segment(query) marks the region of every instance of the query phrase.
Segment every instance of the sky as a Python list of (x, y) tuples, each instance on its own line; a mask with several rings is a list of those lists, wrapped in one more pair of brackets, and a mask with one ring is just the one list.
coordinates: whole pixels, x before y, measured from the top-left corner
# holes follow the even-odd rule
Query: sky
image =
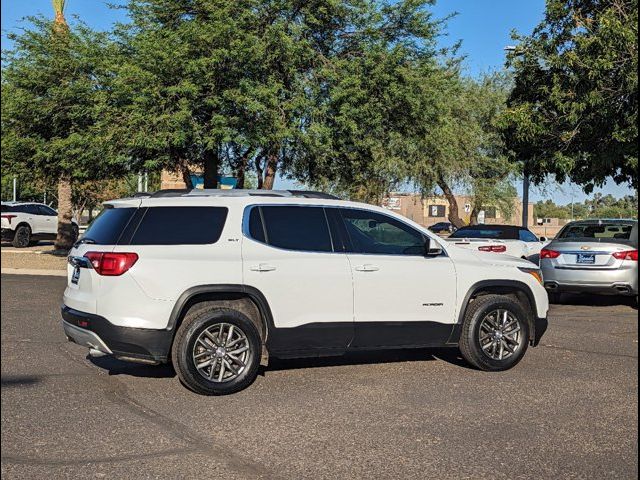
[[(449, 46), (460, 40), (462, 45), (459, 53), (465, 56), (465, 74), (472, 76), (502, 69), (505, 59), (504, 47), (513, 43), (510, 34), (514, 30), (527, 35), (543, 18), (545, 0), (439, 0), (432, 9), (434, 18), (442, 19), (451, 14), (456, 14), (453, 18), (449, 19), (440, 41), (442, 46)], [(115, 0), (67, 0), (66, 14), (69, 19), (76, 15), (93, 28), (106, 31), (115, 21), (126, 21), (125, 11), (108, 8), (110, 3), (123, 3)], [(1, 12), (2, 48), (10, 47), (6, 37), (7, 32), (16, 31), (27, 24), (21, 19), (28, 16), (39, 15), (52, 16), (51, 0), (3, 0), (0, 2)], [(543, 187), (532, 187), (530, 194), (531, 202), (551, 198), (557, 203), (564, 204), (573, 201), (581, 202), (587, 198), (579, 186), (569, 184), (559, 185), (551, 181)], [(601, 188), (597, 188), (594, 192), (600, 192), (618, 197), (633, 193), (627, 185), (617, 185), (611, 180)], [(294, 188), (296, 184), (280, 177), (276, 182), (275, 188)], [(521, 184), (517, 183), (518, 193), (522, 193)]]

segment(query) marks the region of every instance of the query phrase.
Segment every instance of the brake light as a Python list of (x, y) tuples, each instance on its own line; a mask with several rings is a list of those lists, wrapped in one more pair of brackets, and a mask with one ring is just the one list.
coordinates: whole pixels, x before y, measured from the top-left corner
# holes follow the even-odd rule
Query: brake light
[(627, 251), (622, 251), (613, 253), (613, 257), (620, 260), (623, 260), (638, 261), (638, 250), (631, 250)]
[(548, 258), (552, 259), (557, 258), (561, 255), (561, 253), (557, 251), (548, 249), (542, 249), (540, 253), (540, 257), (541, 259)]
[(11, 219), (16, 217), (18, 215), (8, 214), (5, 214), (1, 215), (1, 218), (7, 219), (9, 224), (11, 224)]
[(139, 257), (136, 253), (110, 252), (87, 252), (84, 256), (92, 263), (93, 267), (98, 274), (104, 276), (117, 276), (121, 275), (130, 269), (135, 264)]
[(489, 252), (502, 253), (506, 251), (506, 246), (502, 245), (495, 245), (491, 246), (482, 246), (478, 247), (478, 250), (486, 252)]

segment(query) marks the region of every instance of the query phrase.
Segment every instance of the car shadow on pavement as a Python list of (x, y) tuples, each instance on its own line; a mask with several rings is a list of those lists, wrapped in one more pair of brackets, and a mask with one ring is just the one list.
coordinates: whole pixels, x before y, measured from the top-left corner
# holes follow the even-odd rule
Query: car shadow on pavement
[(149, 365), (131, 362), (123, 361), (111, 356), (95, 357), (87, 354), (87, 359), (96, 366), (107, 371), (109, 375), (127, 375), (137, 377), (160, 378), (171, 378), (177, 376), (171, 364), (153, 365)]
[(270, 358), (268, 367), (261, 367), (259, 374), (263, 375), (269, 371), (291, 370), (332, 366), (359, 365), (405, 362), (428, 361), (439, 360), (466, 368), (473, 369), (461, 356), (458, 348), (420, 348), (422, 349), (385, 350), (349, 352), (343, 355), (326, 357), (314, 357), (295, 359), (286, 359)]
[(10, 375), (8, 376), (1, 376), (0, 383), (2, 388), (10, 388), (29, 387), (38, 383), (41, 382), (41, 377), (37, 376), (27, 375)]
[(638, 306), (635, 297), (626, 296), (604, 295), (563, 293), (551, 304), (554, 305), (590, 306), (593, 307), (605, 307), (625, 305), (637, 310)]

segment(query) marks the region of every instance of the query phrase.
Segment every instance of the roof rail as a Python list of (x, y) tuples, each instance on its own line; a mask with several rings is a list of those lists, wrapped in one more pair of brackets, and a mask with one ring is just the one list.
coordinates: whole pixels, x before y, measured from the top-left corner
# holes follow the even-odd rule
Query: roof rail
[(156, 191), (152, 194), (135, 194), (136, 198), (146, 196), (152, 198), (189, 196), (209, 196), (232, 197), (254, 196), (277, 197), (296, 197), (326, 199), (340, 199), (333, 195), (321, 192), (300, 190), (269, 190), (247, 189), (165, 189)]

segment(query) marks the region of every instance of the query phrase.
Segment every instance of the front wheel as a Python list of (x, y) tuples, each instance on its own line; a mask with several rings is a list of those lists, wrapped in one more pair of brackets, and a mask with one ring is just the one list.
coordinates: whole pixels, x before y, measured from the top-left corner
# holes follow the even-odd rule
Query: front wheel
[(16, 248), (24, 248), (28, 247), (31, 241), (31, 228), (27, 225), (19, 225), (14, 233), (14, 237), (12, 241), (12, 245)]
[(251, 320), (236, 310), (224, 308), (216, 308), (197, 313), (193, 316), (187, 315), (176, 334), (172, 350), (172, 361), (177, 374), (182, 383), (194, 392), (205, 395), (221, 395), (233, 393), (245, 388), (253, 382), (256, 377), (261, 357), (261, 342), (259, 333)]
[(529, 316), (520, 303), (509, 297), (498, 295), (487, 295), (479, 298), (469, 305), (465, 317), (460, 342), (460, 349), (463, 356), (470, 364), (482, 370), (489, 371), (502, 371), (513, 367), (521, 360), (527, 350), (529, 338)]

